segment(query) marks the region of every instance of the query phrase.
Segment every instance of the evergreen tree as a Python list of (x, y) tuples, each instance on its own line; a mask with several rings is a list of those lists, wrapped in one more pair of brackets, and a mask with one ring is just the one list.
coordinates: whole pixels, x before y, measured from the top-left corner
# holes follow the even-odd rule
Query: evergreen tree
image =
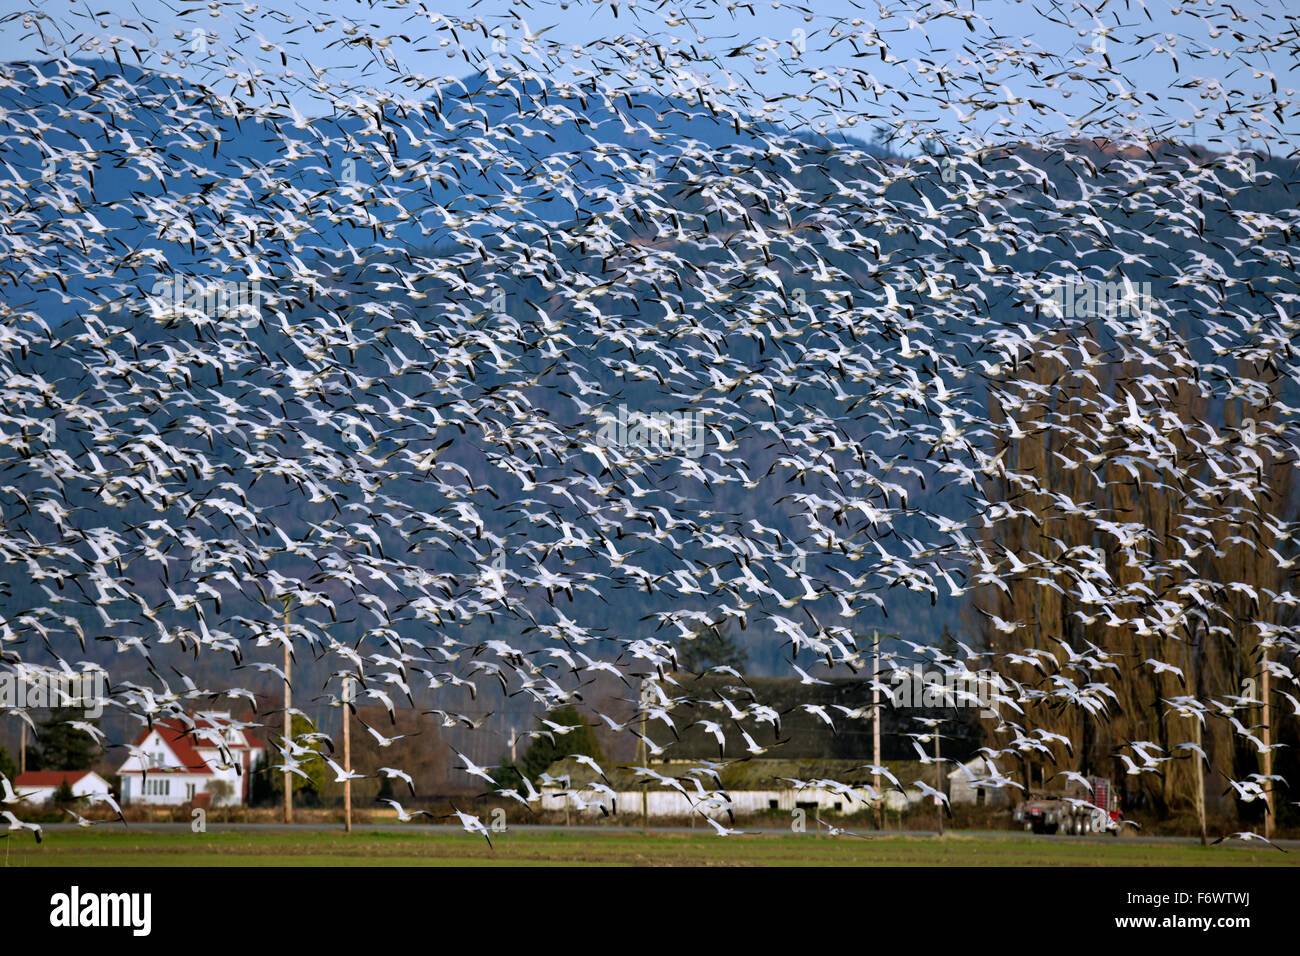
[(250, 779), (249, 802), (250, 806), (263, 806), (272, 803), (275, 798), (276, 790), (271, 778), (273, 774), (279, 775), (271, 769), (270, 762), (263, 753), (254, 762), (250, 770)]
[(743, 673), (748, 661), (748, 654), (730, 634), (730, 619), (727, 623), (706, 627), (689, 639), (684, 638), (677, 643), (679, 668), (692, 673), (700, 673), (714, 666), (730, 666)]
[(94, 738), (84, 731), (72, 727), (69, 722), (85, 720), (83, 712), (76, 709), (59, 709), (39, 723), (36, 735), (38, 743), (34, 751), (36, 758), (34, 767), (32, 760), (33, 751), (29, 751), (29, 768), (44, 770), (90, 770), (100, 756), (100, 749)]
[(534, 781), (556, 761), (575, 755), (591, 756), (598, 764), (605, 760), (603, 750), (593, 728), (573, 705), (569, 705), (549, 711), (544, 718), (557, 725), (578, 728), (563, 734), (554, 733), (539, 722), (539, 730), (546, 734), (536, 738), (518, 762), (503, 761), (492, 776), (503, 788), (517, 788), (520, 784), (522, 776)]

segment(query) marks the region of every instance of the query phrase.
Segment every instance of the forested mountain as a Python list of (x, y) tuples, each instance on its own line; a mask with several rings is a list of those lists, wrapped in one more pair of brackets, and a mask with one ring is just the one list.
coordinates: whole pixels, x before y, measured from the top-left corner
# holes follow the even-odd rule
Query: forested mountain
[[(419, 689), (419, 701), (488, 712), (517, 725), (529, 704), (497, 693), (491, 639), (541, 655), (561, 637), (574, 653), (653, 634), (686, 636), (713, 620), (736, 619), (755, 675), (830, 660), (841, 677), (861, 666), (844, 640), (881, 630), (927, 646), (948, 626), (976, 648), (1001, 639), (981, 615), (1016, 595), (974, 591), (981, 568), (948, 534), (1032, 536), (1035, 515), (994, 512), (983, 495), (999, 453), (1028, 460), (1030, 442), (1009, 445), (980, 423), (1014, 420), (1035, 392), (1103, 353), (1133, 354), (1123, 374), (1094, 382), (1120, 405), (1145, 376), (1169, 371), (1097, 322), (1087, 343), (1076, 336), (1104, 286), (1112, 309), (1132, 309), (1135, 341), (1186, 339), (1189, 385), (1211, 384), (1195, 414), (1217, 432), (1239, 432), (1246, 407), (1290, 410), (1297, 385), (1263, 352), (1290, 348), (1292, 299), (1275, 299), (1276, 329), (1249, 328), (1271, 283), (1294, 274), (1291, 225), (1260, 225), (1271, 213), (1298, 207), (1295, 161), (1219, 156), (1186, 144), (1071, 141), (970, 154), (938, 141), (923, 157), (895, 158), (858, 143), (799, 135), (683, 101), (648, 97), (615, 114), (579, 88), (506, 88), (472, 76), (421, 105), (358, 99), (353, 113), (292, 123), (297, 152), (252, 108), (177, 80), (92, 62), (69, 80), (50, 63), (8, 66), (0, 109), (49, 124), (42, 139), (6, 142), (5, 159), (30, 192), (1, 198), (18, 226), (4, 236), (5, 328), (26, 338), (5, 365), (10, 378), (44, 382), (45, 406), (5, 410), (5, 439), (31, 452), (0, 488), (7, 537), (66, 548), (67, 574), (12, 559), (0, 566), (8, 621), (58, 619), (51, 642), (81, 639), (119, 680), (147, 680), (146, 658), (128, 630), (167, 635), (151, 652), (156, 678), (274, 690), (274, 677), (250, 670), (235, 638), (250, 639), (274, 662), (287, 581), (300, 676), (327, 696), (337, 692), (338, 650), (391, 634), (425, 647), (461, 641), (446, 662), (458, 680), (481, 679), (483, 700), (450, 679)], [(619, 412), (675, 416), (683, 431), (675, 449), (654, 448), (648, 433), (625, 461), (613, 461), (597, 436)], [(84, 461), (98, 481), (60, 490), (72, 506), (51, 510), (41, 451)], [(88, 550), (105, 552), (150, 606), (136, 606), (76, 564)], [(1273, 394), (1224, 397), (1245, 362), (1277, 382)], [(1211, 195), (1194, 219), (1158, 200), (1192, 182)], [(616, 509), (622, 493), (677, 502), (656, 520)], [(695, 574), (727, 582), (769, 614), (698, 591)], [(55, 257), (21, 244), (24, 229), (68, 232)], [(112, 411), (100, 422), (61, 412), (88, 391)], [(1055, 343), (1044, 333), (1054, 304), (1070, 309), (1071, 332)], [(180, 432), (203, 460), (174, 458), (159, 437)], [(1038, 448), (1045, 484), (1068, 447)], [(87, 216), (102, 227), (107, 256), (77, 231)], [(750, 585), (756, 562), (785, 570), (775, 584)], [(963, 364), (940, 359), (932, 342), (961, 342)], [(790, 447), (792, 433), (820, 444), (814, 460)], [(1280, 522), (1293, 518), (1289, 484), (1274, 501)], [(59, 157), (91, 148), (100, 154), (92, 169)], [(108, 515), (131, 547), (97, 536)], [(684, 346), (706, 372), (686, 374), (676, 354)], [(266, 259), (243, 254), (231, 237), (268, 249)], [(1235, 343), (1248, 331), (1264, 343), (1247, 355)], [(139, 367), (112, 367), (127, 345)], [(852, 606), (826, 584), (858, 591)], [(947, 414), (928, 401), (937, 380)]]

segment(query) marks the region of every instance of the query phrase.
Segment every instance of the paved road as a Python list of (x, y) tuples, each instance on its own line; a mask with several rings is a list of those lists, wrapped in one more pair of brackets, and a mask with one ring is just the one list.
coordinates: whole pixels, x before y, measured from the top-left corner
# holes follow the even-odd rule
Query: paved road
[[(1100, 835), (1078, 836), (1056, 835), (1036, 835), (1022, 831), (992, 831), (948, 830), (947, 835), (956, 837), (1057, 842), (1080, 842), (1110, 845), (1119, 842), (1160, 845), (1198, 845), (1199, 837), (1151, 836), (1128, 832), (1119, 838)], [(208, 824), (209, 833), (234, 832), (256, 833), (261, 832), (342, 833), (342, 823), (215, 823)], [(640, 832), (639, 826), (510, 824), (509, 830), (541, 833), (550, 832), (604, 833), (624, 831), (635, 833)], [(354, 824), (355, 832), (403, 832), (430, 833), (460, 831), (461, 827), (455, 824), (385, 824)], [(854, 833), (862, 837), (878, 839), (902, 836), (915, 837), (936, 837), (937, 831), (856, 829)], [(189, 832), (190, 823), (132, 823), (128, 828), (138, 832)], [(652, 833), (709, 833), (707, 827), (651, 826)], [(788, 828), (742, 826), (741, 830), (748, 833), (773, 835), (789, 832)], [(1276, 844), (1289, 851), (1300, 850), (1300, 840), (1275, 840)], [(75, 824), (43, 824), (46, 831), (75, 830)]]

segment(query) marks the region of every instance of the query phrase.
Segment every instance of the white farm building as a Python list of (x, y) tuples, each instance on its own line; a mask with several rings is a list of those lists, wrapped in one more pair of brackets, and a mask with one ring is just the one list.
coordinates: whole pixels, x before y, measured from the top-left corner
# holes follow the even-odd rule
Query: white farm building
[(225, 713), (207, 712), (188, 716), (186, 720), (172, 719), (159, 721), (141, 734), (119, 771), (123, 802), (151, 805), (174, 806), (192, 802), (201, 794), (209, 794), (213, 805), (238, 805), (248, 802), (250, 770), (264, 751), (264, 745)]

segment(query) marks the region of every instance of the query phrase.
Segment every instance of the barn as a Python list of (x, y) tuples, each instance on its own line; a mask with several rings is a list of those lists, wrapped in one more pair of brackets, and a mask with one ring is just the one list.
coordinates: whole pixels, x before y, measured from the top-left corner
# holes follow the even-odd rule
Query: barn
[(14, 782), (15, 791), (30, 803), (48, 803), (55, 795), (65, 782), (75, 797), (82, 797), (95, 794), (107, 794), (111, 791), (108, 782), (98, 774), (89, 770), (79, 771), (33, 771), (19, 774)]

